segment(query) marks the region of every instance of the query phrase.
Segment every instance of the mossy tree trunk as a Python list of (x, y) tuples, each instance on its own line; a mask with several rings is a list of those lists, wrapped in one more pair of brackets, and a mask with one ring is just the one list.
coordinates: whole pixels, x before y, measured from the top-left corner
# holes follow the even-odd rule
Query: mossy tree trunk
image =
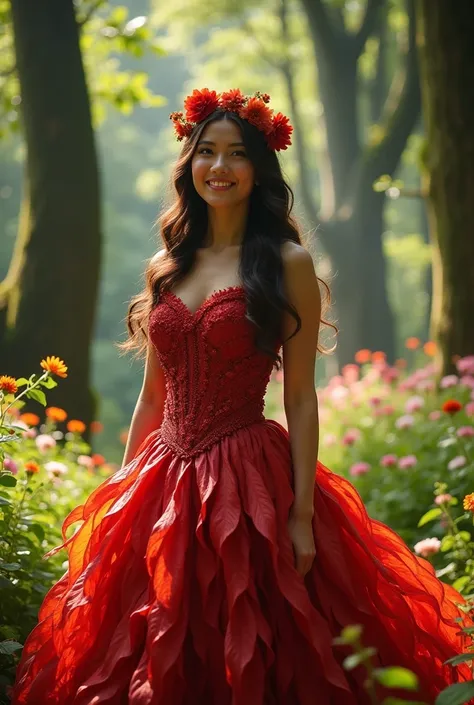
[(459, 0), (453, 3), (433, 2), (429, 0), (418, 0), (417, 8), (420, 31), (419, 36), (424, 114), (427, 136), (427, 148), (425, 156), (429, 195), (431, 235), (434, 249), (433, 278), (432, 336), (439, 342), (443, 373), (453, 371), (455, 357), (474, 354), (474, 122), (474, 96), (470, 87), (474, 86), (474, 14), (471, 0)]
[(65, 407), (70, 416), (88, 421), (93, 417), (94, 403), (90, 387), (90, 354), (100, 270), (101, 244), (98, 168), (89, 99), (79, 43), (79, 32), (72, 0), (48, 0), (42, 3), (11, 0), (17, 67), (22, 99), (21, 107), (27, 153), (24, 196), (17, 243), (9, 272), (1, 293), (0, 304), (3, 309), (2, 348), (2, 372), (17, 375), (27, 375), (39, 370), (39, 362), (45, 355), (59, 355), (69, 366), (69, 375), (49, 396), (49, 402)]

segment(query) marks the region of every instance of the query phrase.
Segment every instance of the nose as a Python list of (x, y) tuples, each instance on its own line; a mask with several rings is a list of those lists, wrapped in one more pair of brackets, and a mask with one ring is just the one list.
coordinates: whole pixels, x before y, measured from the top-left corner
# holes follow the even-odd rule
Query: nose
[(217, 154), (213, 163), (211, 167), (211, 172), (217, 173), (226, 172), (228, 171), (228, 168), (226, 160), (226, 154)]

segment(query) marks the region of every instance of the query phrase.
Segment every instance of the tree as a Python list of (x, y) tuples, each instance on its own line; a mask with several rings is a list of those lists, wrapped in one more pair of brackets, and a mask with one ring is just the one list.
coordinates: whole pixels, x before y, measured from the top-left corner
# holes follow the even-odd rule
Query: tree
[[(22, 121), (27, 149), (25, 191), (18, 236), (9, 272), (0, 286), (2, 368), (10, 374), (21, 376), (38, 369), (40, 359), (51, 354), (64, 358), (70, 369), (70, 377), (52, 393), (50, 400), (67, 408), (70, 415), (89, 421), (93, 417), (94, 402), (90, 384), (90, 348), (94, 325), (101, 258), (101, 227), (99, 178), (90, 101), (80, 47), (86, 38), (83, 27), (94, 22), (107, 31), (101, 36), (114, 43), (105, 50), (103, 44), (94, 44), (89, 51), (103, 57), (113, 49), (125, 49), (139, 55), (149, 38), (143, 17), (127, 22), (126, 8), (114, 8), (102, 19), (94, 17), (97, 8), (107, 6), (103, 1), (81, 3), (79, 15), (72, 0), (49, 0), (47, 9), (19, 0), (11, 0), (11, 7), (16, 63), (11, 72), (18, 75), (21, 91)], [(98, 70), (91, 82), (99, 95), (127, 111), (142, 98), (156, 104), (146, 89), (145, 76), (116, 72), (112, 74)]]
[(472, 202), (474, 179), (474, 100), (470, 91), (466, 89), (474, 78), (474, 47), (472, 42), (473, 24), (471, 2), (463, 0), (448, 6), (443, 3), (433, 3), (428, 0), (418, 0), (417, 10), (420, 27), (420, 50), (424, 114), (427, 136), (425, 163), (429, 193), (431, 234), (434, 248), (432, 325), (434, 338), (439, 342), (444, 373), (451, 371), (454, 365), (454, 357), (474, 354), (474, 328), (472, 324), (474, 307), (474, 216)]
[[(385, 110), (377, 130), (371, 132), (360, 125), (357, 63), (368, 38), (376, 31), (383, 34), (386, 5), (383, 0), (369, 0), (357, 31), (347, 32), (340, 7), (330, 7), (321, 0), (301, 0), (307, 14), (318, 68), (320, 96), (323, 103), (330, 165), (330, 183), (328, 191), (323, 192), (320, 211), (322, 215), (321, 238), (337, 273), (333, 285), (341, 330), (339, 357), (341, 363), (349, 362), (358, 348), (367, 347), (373, 350), (383, 349), (391, 359), (394, 355), (394, 342), (392, 314), (386, 291), (386, 269), (382, 243), (384, 195), (374, 190), (373, 184), (382, 174), (393, 175), (419, 113), (419, 86), (416, 55), (414, 7), (412, 0), (407, 1), (409, 21), (404, 81), (397, 74), (388, 95), (381, 95), (385, 57), (382, 42), (378, 53), (377, 82), (372, 92), (372, 115), (377, 116), (383, 103)], [(364, 133), (370, 135), (368, 140), (364, 139)]]

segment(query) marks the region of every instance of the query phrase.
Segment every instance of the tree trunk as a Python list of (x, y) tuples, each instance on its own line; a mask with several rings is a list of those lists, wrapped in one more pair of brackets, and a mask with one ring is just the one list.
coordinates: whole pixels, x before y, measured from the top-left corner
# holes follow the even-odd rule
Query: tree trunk
[[(332, 176), (332, 193), (322, 192), (320, 233), (322, 242), (332, 261), (334, 273), (332, 286), (340, 333), (337, 355), (340, 365), (352, 361), (356, 351), (363, 347), (386, 352), (389, 361), (394, 359), (394, 323), (386, 287), (386, 267), (382, 244), (384, 197), (373, 192), (373, 183), (382, 174), (393, 175), (420, 111), (418, 76), (416, 64), (415, 31), (413, 0), (406, 0), (410, 21), (409, 44), (406, 57), (406, 79), (390, 115), (384, 116), (383, 135), (378, 144), (366, 146), (361, 139), (364, 131), (359, 128), (359, 119), (357, 61), (368, 37), (378, 30), (382, 43), (384, 39), (383, 23), (386, 9), (384, 0), (367, 0), (365, 15), (357, 34), (349, 34), (341, 22), (332, 21), (326, 4), (321, 0), (301, 0), (307, 14), (317, 62), (320, 95), (324, 108), (328, 147)], [(379, 110), (384, 101), (380, 88), (385, 78), (385, 47), (380, 46), (377, 89), (373, 107)], [(308, 214), (315, 210), (310, 204), (304, 203)]]
[(360, 195), (354, 210), (347, 220), (334, 221), (322, 225), (325, 245), (329, 255), (335, 266), (334, 278), (331, 282), (334, 303), (337, 313), (337, 322), (340, 332), (338, 346), (338, 363), (344, 365), (353, 362), (355, 353), (360, 349), (367, 348), (373, 351), (384, 351), (389, 359), (393, 360), (395, 350), (393, 314), (389, 305), (386, 287), (386, 264), (380, 235), (383, 229), (384, 194), (376, 193), (369, 185), (364, 194)]
[(49, 0), (45, 3), (11, 0), (17, 65), (22, 97), (22, 113), (27, 151), (24, 202), (18, 245), (10, 267), (10, 283), (0, 304), (7, 307), (7, 325), (2, 345), (2, 370), (10, 374), (27, 376), (40, 370), (39, 363), (45, 355), (59, 355), (69, 367), (69, 377), (48, 395), (48, 401), (64, 407), (71, 416), (87, 421), (92, 418), (94, 406), (90, 385), (90, 350), (99, 278), (101, 247), (98, 171), (89, 100), (79, 46), (79, 37), (72, 0)]
[(418, 14), (420, 25), (420, 52), (425, 123), (427, 132), (427, 149), (426, 164), (429, 175), (429, 198), (431, 213), (430, 223), (434, 248), (433, 279), (434, 290), (432, 319), (433, 335), (440, 345), (443, 371), (448, 373), (453, 367), (453, 356), (474, 355), (474, 328), (472, 324), (474, 307), (474, 215), (473, 204), (474, 182), (474, 97), (467, 87), (474, 84), (474, 23), (471, 0), (463, 0), (450, 4), (428, 0), (418, 0)]

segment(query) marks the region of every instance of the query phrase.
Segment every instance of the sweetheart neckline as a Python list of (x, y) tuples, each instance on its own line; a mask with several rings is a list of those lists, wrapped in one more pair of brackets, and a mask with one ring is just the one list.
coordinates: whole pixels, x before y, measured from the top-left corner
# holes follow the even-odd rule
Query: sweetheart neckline
[(221, 295), (230, 293), (241, 292), (245, 294), (245, 288), (241, 285), (233, 285), (215, 290), (208, 295), (196, 309), (194, 312), (189, 308), (179, 296), (170, 290), (166, 290), (163, 294), (172, 297), (187, 313), (191, 319), (195, 319), (202, 310), (208, 305)]

